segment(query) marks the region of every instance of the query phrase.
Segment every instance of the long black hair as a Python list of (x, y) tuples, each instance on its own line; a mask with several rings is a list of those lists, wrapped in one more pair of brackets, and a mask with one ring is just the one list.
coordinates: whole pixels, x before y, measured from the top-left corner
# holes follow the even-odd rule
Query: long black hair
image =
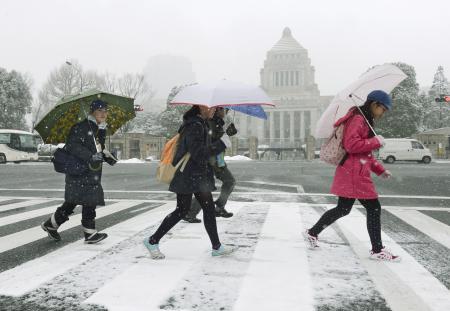
[[(374, 127), (374, 118), (372, 113), (371, 108), (372, 103), (376, 103), (376, 102), (371, 100), (367, 100), (364, 104), (363, 106), (359, 107), (359, 109), (356, 109), (356, 112), (359, 113), (363, 112), (362, 113), (365, 117), (371, 126)], [(369, 127), (369, 138), (375, 136), (375, 134)]]
[(200, 114), (200, 107), (197, 105), (193, 105), (189, 110), (184, 113), (183, 118), (185, 120), (191, 118)]

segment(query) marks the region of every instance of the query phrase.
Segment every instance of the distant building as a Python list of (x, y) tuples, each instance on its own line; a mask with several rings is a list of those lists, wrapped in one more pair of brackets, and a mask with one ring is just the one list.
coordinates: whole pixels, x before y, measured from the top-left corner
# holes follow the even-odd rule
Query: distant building
[(450, 158), (450, 127), (445, 127), (443, 128), (435, 129), (416, 134), (414, 138), (420, 141), (431, 151), (434, 158)]
[(124, 159), (136, 158), (145, 160), (150, 157), (154, 159), (159, 159), (163, 147), (166, 141), (165, 137), (155, 136), (148, 134), (142, 133), (138, 133), (128, 132), (130, 133), (119, 134), (117, 133), (111, 137), (110, 141), (107, 140), (106, 145), (111, 147), (109, 147), (111, 151), (116, 151), (119, 160)]
[(260, 72), (261, 87), (266, 91), (276, 105), (274, 108), (263, 107), (269, 116), (267, 121), (262, 120), (239, 113), (235, 113), (235, 122), (239, 129), (240, 138), (254, 136), (258, 137), (258, 144), (273, 147), (300, 147), (312, 133), (323, 110), (333, 98), (329, 96), (321, 96), (315, 80), (315, 70), (308, 55), (308, 51), (296, 41), (289, 28), (285, 28), (281, 39), (268, 51), (264, 66)]

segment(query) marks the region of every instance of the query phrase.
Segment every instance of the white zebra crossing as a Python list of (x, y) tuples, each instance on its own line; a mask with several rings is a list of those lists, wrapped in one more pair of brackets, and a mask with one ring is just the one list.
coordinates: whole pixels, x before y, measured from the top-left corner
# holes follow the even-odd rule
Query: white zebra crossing
[(0, 220), (0, 226), (2, 226), (30, 219), (44, 215), (50, 214), (54, 212), (61, 204), (57, 204), (59, 205), (55, 205), (34, 210), (26, 212), (15, 214), (9, 216), (1, 217)]
[(2, 212), (11, 210), (19, 208), (32, 206), (35, 205), (52, 201), (53, 200), (47, 199), (36, 199), (32, 200), (28, 200), (0, 206), (0, 211)]

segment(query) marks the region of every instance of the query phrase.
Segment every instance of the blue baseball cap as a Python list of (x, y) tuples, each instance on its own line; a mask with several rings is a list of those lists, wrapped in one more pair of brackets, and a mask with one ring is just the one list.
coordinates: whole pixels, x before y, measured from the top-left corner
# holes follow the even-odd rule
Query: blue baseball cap
[(392, 108), (392, 101), (390, 95), (385, 92), (381, 90), (375, 90), (371, 92), (370, 92), (367, 97), (367, 100), (375, 101), (383, 105), (386, 109), (391, 110)]
[(101, 100), (97, 99), (97, 100), (92, 101), (90, 107), (90, 111), (93, 112), (96, 110), (103, 109), (107, 109), (107, 103)]

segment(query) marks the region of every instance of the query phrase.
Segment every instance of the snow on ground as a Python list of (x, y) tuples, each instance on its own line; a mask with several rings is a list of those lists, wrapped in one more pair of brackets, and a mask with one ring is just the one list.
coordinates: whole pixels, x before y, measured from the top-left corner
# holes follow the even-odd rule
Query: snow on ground
[(116, 163), (125, 164), (132, 164), (141, 163), (145, 163), (145, 161), (140, 159), (134, 158), (125, 160), (120, 160)]
[(237, 156), (225, 156), (225, 161), (250, 161), (253, 160), (245, 156), (239, 155), (235, 155)]

